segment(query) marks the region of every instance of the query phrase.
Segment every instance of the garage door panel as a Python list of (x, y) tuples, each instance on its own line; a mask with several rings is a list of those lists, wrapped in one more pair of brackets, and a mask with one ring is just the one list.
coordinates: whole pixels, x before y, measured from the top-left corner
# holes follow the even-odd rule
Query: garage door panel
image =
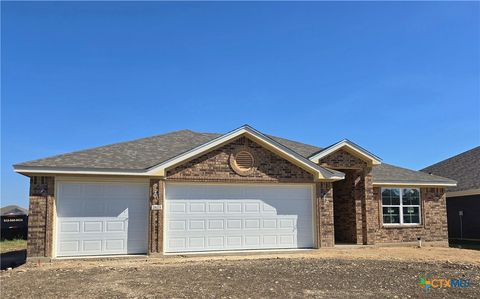
[(102, 241), (101, 239), (98, 239), (94, 240), (83, 240), (82, 243), (83, 247), (83, 251), (87, 252), (88, 251), (95, 251), (97, 252), (102, 250)]
[(63, 183), (59, 184), (59, 193), (57, 197), (57, 256), (99, 255), (116, 254), (145, 253), (147, 249), (148, 207), (148, 185), (132, 183)]
[(201, 230), (201, 231), (205, 230), (206, 224), (205, 226), (206, 220), (200, 219), (195, 220), (195, 219), (193, 220), (186, 220), (189, 224), (188, 226), (190, 230), (198, 231)]
[(66, 253), (75, 253), (79, 251), (80, 247), (80, 241), (76, 240), (63, 240), (59, 242), (58, 242), (57, 246), (59, 251)]
[(87, 233), (95, 233), (102, 232), (103, 230), (104, 223), (101, 221), (85, 221), (83, 224), (83, 231)]
[[(189, 207), (188, 211), (191, 213), (204, 213), (206, 210), (206, 204), (203, 202), (194, 202), (196, 203), (191, 203), (188, 205)], [(187, 203), (182, 203), (182, 212), (186, 212), (186, 209)]]
[(80, 221), (65, 221), (59, 223), (59, 231), (63, 233), (79, 233), (80, 231), (81, 224)]
[(312, 187), (308, 186), (276, 185), (277, 186), (225, 185), (167, 184), (166, 199), (166, 252), (180, 252), (218, 250), (285, 248), (304, 248), (313, 247)]

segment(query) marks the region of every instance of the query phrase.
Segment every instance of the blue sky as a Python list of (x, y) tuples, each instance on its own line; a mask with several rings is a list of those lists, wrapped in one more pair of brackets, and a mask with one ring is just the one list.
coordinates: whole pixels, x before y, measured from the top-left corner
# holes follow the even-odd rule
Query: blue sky
[(344, 138), (353, 140), (390, 163), (414, 169), (422, 168), (480, 144), (480, 7), (478, 2), (368, 2), (364, 3), (332, 2), (191, 3), (61, 2), (2, 2), (1, 39), (1, 206), (13, 203), (28, 206), (28, 179), (12, 172), (12, 164), (71, 151), (153, 135), (186, 128), (203, 132), (225, 132), (247, 123), (263, 132), (320, 146), (326, 146)]

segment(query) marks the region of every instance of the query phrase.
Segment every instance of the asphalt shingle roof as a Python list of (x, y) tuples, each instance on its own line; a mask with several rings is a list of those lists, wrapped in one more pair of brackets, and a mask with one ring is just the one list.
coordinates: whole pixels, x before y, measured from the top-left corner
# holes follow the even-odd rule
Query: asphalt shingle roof
[(448, 191), (462, 191), (480, 188), (480, 145), (470, 150), (432, 165), (421, 170), (421, 171), (438, 175), (452, 179), (458, 182), (456, 187), (448, 188)]
[(385, 163), (381, 164), (373, 167), (372, 173), (373, 177), (375, 183), (389, 182), (404, 183), (416, 182), (417, 183), (437, 183), (439, 184), (444, 183), (451, 184), (456, 182), (454, 181), (443, 177), (432, 175), (427, 174), (422, 172), (408, 169), (400, 167)]
[(2, 207), (0, 210), (0, 214), (1, 216), (10, 215), (28, 215), (28, 210), (16, 205), (10, 205), (8, 206)]
[[(222, 135), (215, 133), (200, 133), (187, 130), (181, 130), (145, 138), (98, 147), (16, 164), (15, 166), (35, 167), (107, 169), (138, 171), (145, 170), (205, 143)], [(381, 163), (383, 164), (374, 167), (373, 174), (374, 182), (393, 181), (397, 182), (442, 183), (453, 183), (449, 179), (433, 176), (420, 172)], [(274, 136), (266, 135), (271, 138), (306, 158), (322, 150), (322, 148)]]
[(198, 133), (187, 130), (181, 130), (136, 140), (118, 143), (74, 152), (17, 164), (19, 166), (56, 167), (68, 167), (129, 170), (144, 170), (156, 165), (189, 150), (207, 142), (219, 136), (219, 134), (202, 133)]

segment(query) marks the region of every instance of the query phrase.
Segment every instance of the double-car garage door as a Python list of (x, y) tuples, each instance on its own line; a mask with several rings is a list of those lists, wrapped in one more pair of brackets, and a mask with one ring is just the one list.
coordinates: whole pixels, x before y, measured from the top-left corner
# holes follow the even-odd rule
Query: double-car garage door
[[(309, 248), (314, 246), (313, 230), (312, 187), (307, 185), (192, 184), (167, 183), (164, 204), (164, 252), (171, 253), (260, 249)], [(104, 182), (59, 182), (57, 192), (56, 256), (102, 255), (146, 253), (149, 209), (148, 202), (148, 183)]]
[(280, 185), (229, 185), (169, 184), (166, 191), (166, 235), (165, 252), (174, 252), (219, 251), (228, 250), (296, 248), (307, 248), (313, 246), (312, 196), (311, 186)]

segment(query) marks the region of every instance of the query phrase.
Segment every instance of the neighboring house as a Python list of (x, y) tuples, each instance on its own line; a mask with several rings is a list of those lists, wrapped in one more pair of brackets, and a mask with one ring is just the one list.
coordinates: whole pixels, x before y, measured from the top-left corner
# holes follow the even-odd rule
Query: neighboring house
[(447, 241), (447, 226), (445, 202), (445, 187), (456, 185), (456, 181), (382, 163), (378, 157), (346, 139), (324, 149), (317, 147), (264, 134), (248, 126), (243, 126), (225, 134), (198, 133), (186, 130), (71, 153), (14, 165), (15, 171), (30, 177), (30, 225), (28, 247), (28, 257), (50, 257), (125, 254), (173, 254), (193, 252), (268, 249), (284, 249), (332, 247), (337, 243), (364, 244), (383, 244), (405, 242), (417, 242), (417, 238), (445, 245)]
[(8, 239), (8, 240), (15, 239), (27, 239), (28, 217), (28, 210), (27, 210), (16, 205), (11, 205), (0, 208), (0, 225), (1, 233), (0, 238), (1, 240)]
[(458, 182), (457, 187), (447, 187), (447, 204), (448, 226), (449, 237), (450, 241), (454, 243), (459, 240), (463, 240), (480, 242), (480, 146), (440, 162), (425, 168), (421, 170), (434, 175), (439, 175), (453, 179)]

